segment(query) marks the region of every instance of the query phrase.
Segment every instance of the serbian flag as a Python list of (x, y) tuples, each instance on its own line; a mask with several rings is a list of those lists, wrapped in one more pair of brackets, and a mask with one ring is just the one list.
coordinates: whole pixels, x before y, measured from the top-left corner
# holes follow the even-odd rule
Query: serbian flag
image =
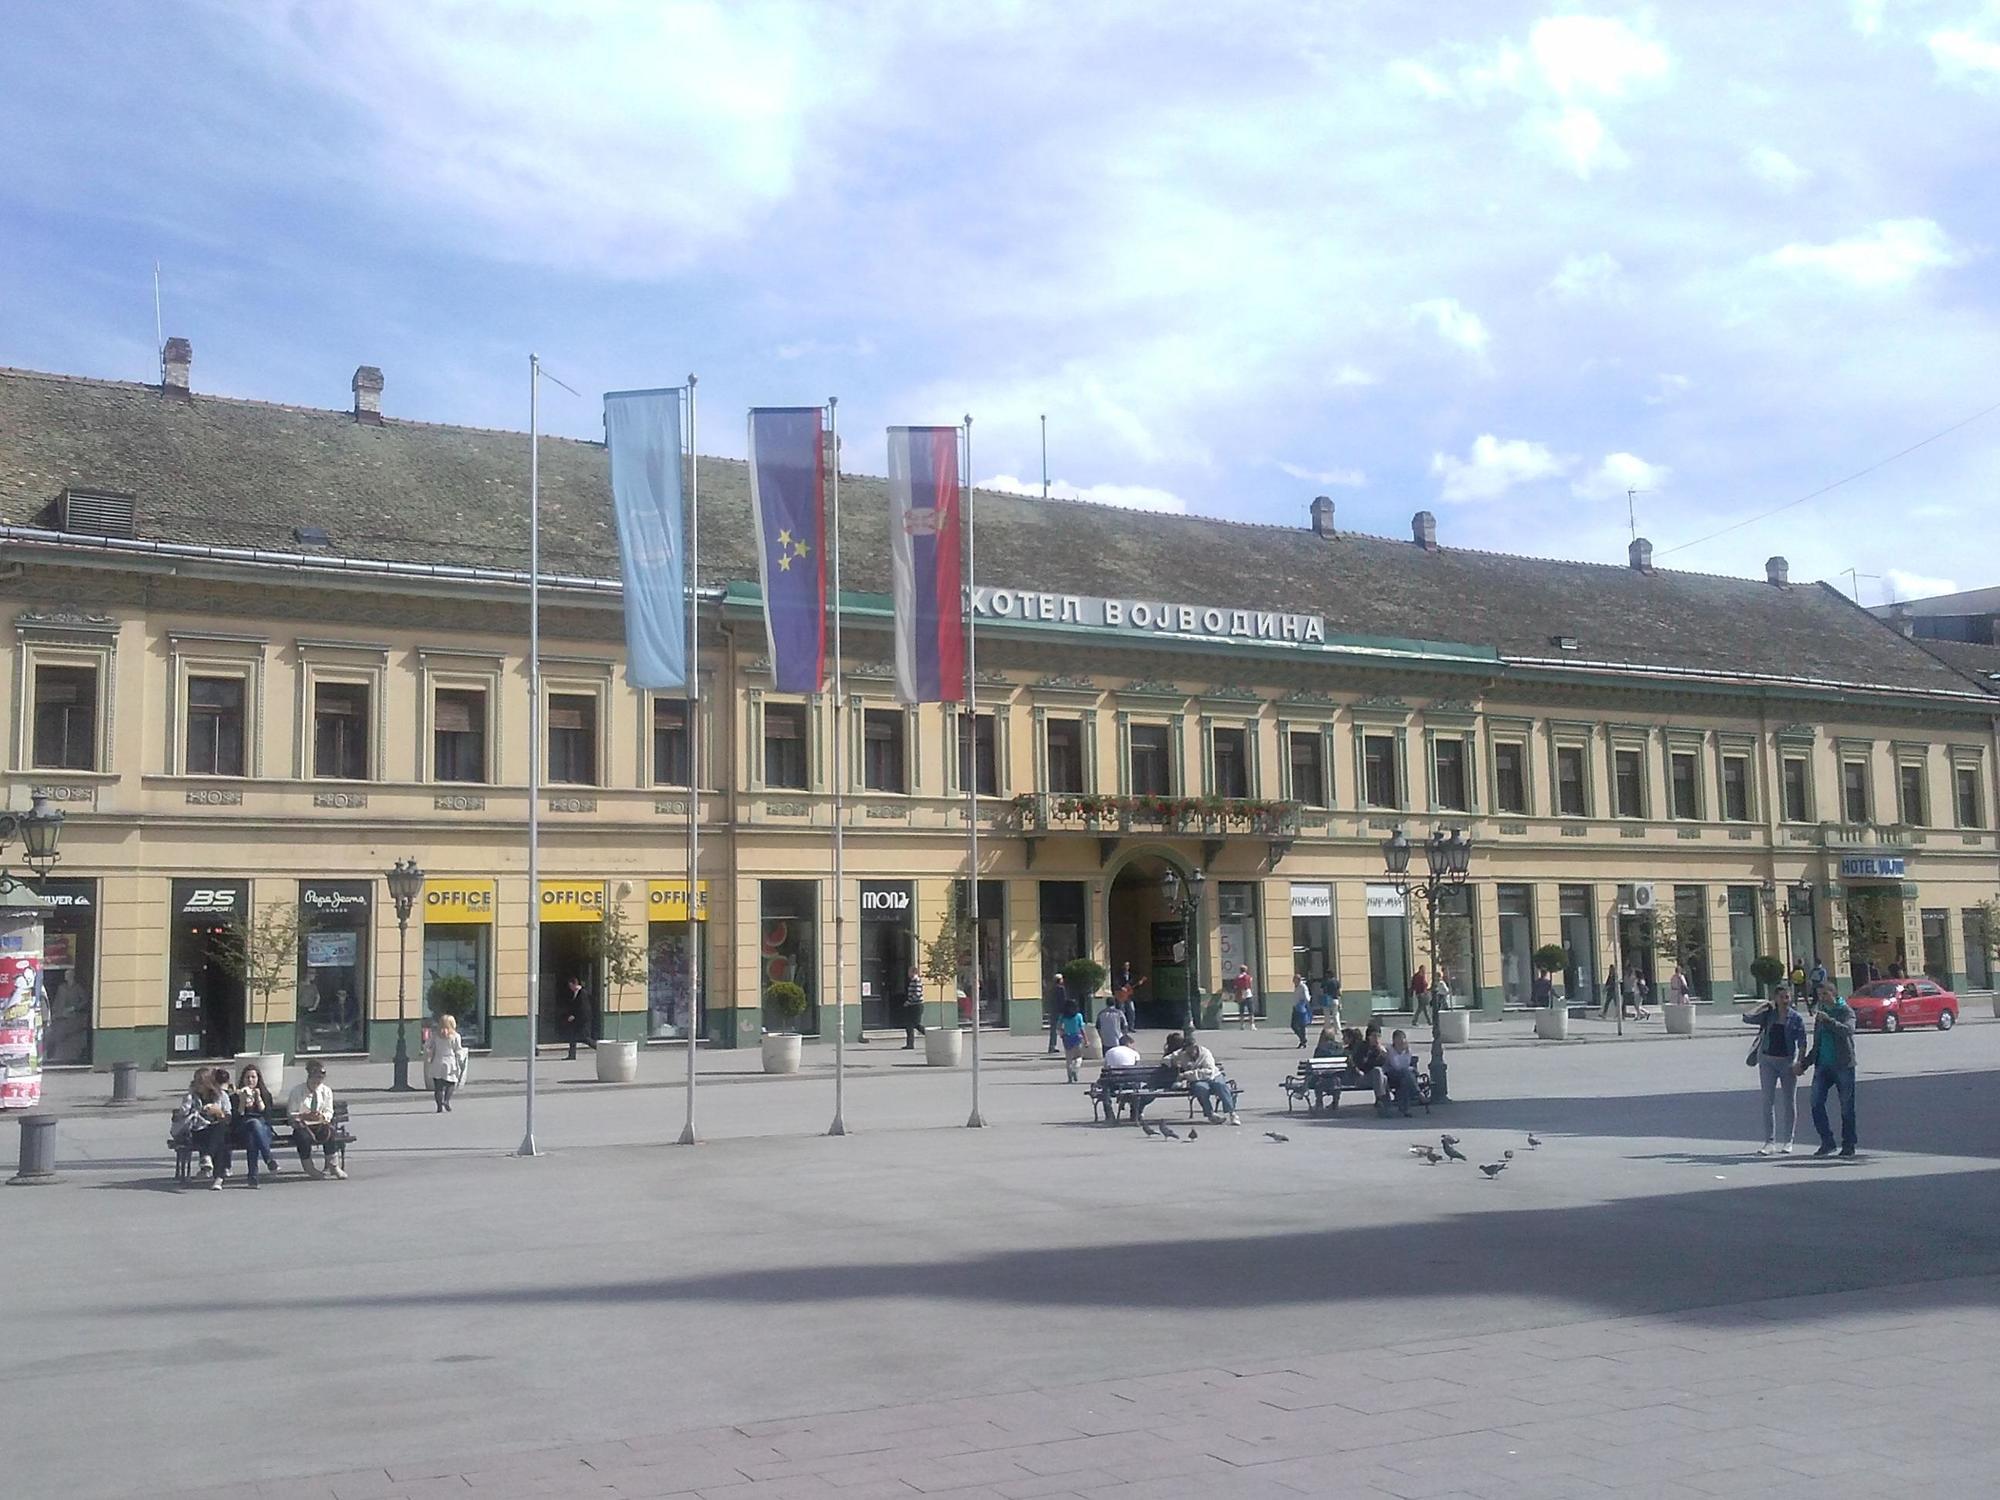
[(650, 689), (680, 688), (686, 684), (685, 595), (683, 539), (683, 490), (682, 389), (672, 388), (605, 393), (604, 418), (614, 512), (619, 539), (628, 648), (627, 678), (633, 686)]
[(965, 673), (964, 603), (961, 585), (961, 537), (958, 445), (961, 430), (955, 427), (893, 427), (888, 430), (889, 504), (898, 697), (904, 704), (962, 701)]
[(767, 639), (776, 690), (791, 693), (815, 693), (823, 687), (826, 662), (826, 558), (825, 481), (821, 407), (753, 409), (749, 413), (749, 469)]

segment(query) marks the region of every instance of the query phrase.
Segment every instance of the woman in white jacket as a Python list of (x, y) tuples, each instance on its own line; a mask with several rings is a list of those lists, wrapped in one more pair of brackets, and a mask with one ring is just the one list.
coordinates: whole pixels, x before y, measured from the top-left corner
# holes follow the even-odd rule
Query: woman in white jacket
[(426, 1043), (426, 1070), (433, 1089), (436, 1112), (451, 1111), (453, 1092), (463, 1077), (468, 1057), (467, 1049), (459, 1033), (455, 1015), (447, 1011), (439, 1018)]

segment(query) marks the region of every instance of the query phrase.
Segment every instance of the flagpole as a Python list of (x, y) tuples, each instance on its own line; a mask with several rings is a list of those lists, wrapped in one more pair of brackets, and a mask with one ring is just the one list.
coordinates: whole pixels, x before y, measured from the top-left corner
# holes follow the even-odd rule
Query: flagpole
[(831, 558), (833, 593), (832, 671), (833, 885), (835, 949), (834, 993), (835, 997), (835, 1113), (827, 1135), (840, 1137), (848, 1133), (844, 1121), (845, 914), (844, 859), (844, 758), (841, 599), (841, 561), (837, 397), (827, 398), (829, 430), (826, 440), (832, 455), (831, 498)]
[(701, 950), (707, 929), (698, 923), (698, 892), (700, 796), (699, 625), (698, 514), (697, 377), (691, 372), (687, 378), (689, 501), (687, 550), (689, 587), (685, 690), (688, 749), (686, 900), (688, 940), (687, 957), (685, 1122), (678, 1145), (700, 1144), (696, 1123), (697, 1061), (701, 1007)]
[(540, 1154), (535, 1134), (536, 1073), (538, 1042), (538, 1019), (541, 985), (539, 859), (539, 810), (542, 734), (542, 699), (540, 653), (539, 485), (538, 398), (540, 368), (538, 355), (531, 353), (530, 429), (529, 648), (530, 695), (528, 773), (528, 825), (529, 979), (524, 1137), (515, 1154), (531, 1158)]
[(970, 995), (972, 1014), (972, 1103), (967, 1128), (982, 1128), (986, 1125), (980, 1107), (981, 1058), (980, 1030), (981, 1012), (981, 990), (977, 783), (977, 728), (974, 597), (976, 556), (973, 505), (971, 436), (973, 419), (969, 413), (964, 418), (964, 467), (961, 478), (961, 507), (966, 538), (966, 575), (964, 597), (966, 633), (966, 680), (967, 724), (970, 735), (967, 762), (967, 806), (969, 859), (968, 884), (973, 953)]

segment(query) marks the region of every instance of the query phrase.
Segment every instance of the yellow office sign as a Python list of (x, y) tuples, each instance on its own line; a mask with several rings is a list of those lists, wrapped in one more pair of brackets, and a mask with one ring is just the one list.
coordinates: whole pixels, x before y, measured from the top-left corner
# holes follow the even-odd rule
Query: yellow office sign
[(566, 880), (546, 880), (541, 882), (540, 901), (540, 920), (545, 923), (597, 923), (603, 920), (605, 901), (605, 887), (601, 881)]
[[(684, 922), (688, 920), (686, 880), (655, 880), (648, 883), (648, 920), (668, 922)], [(697, 881), (696, 921), (705, 921), (709, 918), (709, 881)]]
[(491, 925), (495, 920), (495, 883), (490, 879), (462, 879), (434, 878), (425, 880), (422, 906), (424, 920), (430, 923), (445, 924), (454, 923)]

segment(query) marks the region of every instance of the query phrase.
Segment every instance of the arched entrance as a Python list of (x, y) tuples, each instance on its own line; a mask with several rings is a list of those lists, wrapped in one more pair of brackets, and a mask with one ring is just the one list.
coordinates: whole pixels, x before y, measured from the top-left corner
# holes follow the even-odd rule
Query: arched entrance
[(1190, 977), (1197, 952), (1194, 938), (1178, 913), (1167, 906), (1163, 880), (1170, 867), (1185, 879), (1190, 867), (1165, 851), (1137, 851), (1126, 858), (1114, 875), (1107, 890), (1106, 934), (1111, 989), (1115, 992), (1126, 964), (1139, 984), (1134, 994), (1137, 1024), (1143, 1029), (1175, 1028), (1186, 1022)]

